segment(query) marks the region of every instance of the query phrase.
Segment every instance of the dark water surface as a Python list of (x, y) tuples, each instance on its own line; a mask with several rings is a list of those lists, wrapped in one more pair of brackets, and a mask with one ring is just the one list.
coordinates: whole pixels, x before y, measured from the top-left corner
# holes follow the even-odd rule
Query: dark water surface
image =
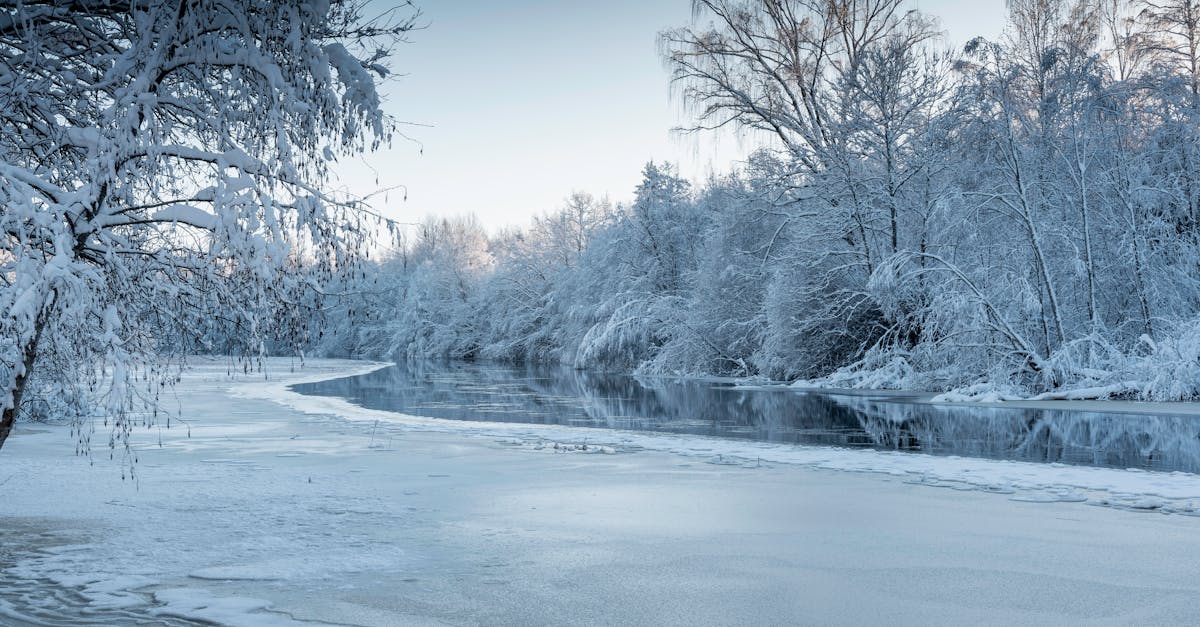
[(1158, 415), (929, 405), (892, 393), (851, 395), (799, 392), (786, 389), (746, 389), (722, 382), (639, 377), (582, 371), (550, 366), (514, 366), (486, 363), (426, 362), (388, 367), (366, 375), (292, 386), (302, 394), (341, 397), (367, 408), (452, 420), (509, 422), (693, 434), (806, 445), (855, 447), (946, 455), (1200, 473), (1200, 416)]

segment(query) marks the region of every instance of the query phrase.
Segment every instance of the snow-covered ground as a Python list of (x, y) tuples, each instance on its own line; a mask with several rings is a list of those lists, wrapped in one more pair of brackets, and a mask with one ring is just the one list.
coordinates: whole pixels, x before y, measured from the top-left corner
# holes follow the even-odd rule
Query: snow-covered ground
[(92, 460), (74, 456), (66, 428), (24, 424), (0, 454), (0, 624), (158, 621), (167, 616), (251, 625), (314, 621), (359, 624), (535, 624), (1044, 623), (1187, 623), (1200, 596), (1200, 517), (1187, 515), (1200, 506), (1198, 476), (816, 448), (559, 427), (438, 421), (362, 409), (338, 400), (292, 394), (286, 384), (364, 371), (373, 364), (311, 359), (300, 373), (286, 360), (274, 360), (266, 382), (261, 376), (230, 378), (222, 361), (200, 362), (176, 390), (186, 424), (137, 434), (137, 481), (121, 480), (120, 463), (98, 448)]

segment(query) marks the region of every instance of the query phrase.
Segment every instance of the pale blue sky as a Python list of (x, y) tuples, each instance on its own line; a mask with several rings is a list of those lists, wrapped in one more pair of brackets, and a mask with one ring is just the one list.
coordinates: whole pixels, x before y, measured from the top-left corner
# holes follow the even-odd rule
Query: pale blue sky
[[(732, 135), (680, 138), (670, 130), (687, 120), (679, 103), (670, 99), (668, 75), (658, 55), (657, 32), (689, 22), (691, 0), (526, 0), (520, 1), (418, 0), (428, 27), (411, 35), (412, 42), (399, 48), (393, 66), (406, 75), (388, 87), (387, 110), (397, 118), (417, 124), (406, 131), (423, 145), (423, 155), (415, 144), (397, 139), (393, 147), (339, 166), (341, 185), (358, 195), (397, 185), (407, 187), (407, 201), (400, 190), (377, 197), (376, 206), (395, 219), (414, 222), (425, 216), (475, 212), (489, 229), (526, 224), (531, 216), (555, 209), (573, 189), (628, 201), (644, 164), (649, 160), (677, 162), (684, 176), (702, 179), (709, 171), (725, 171), (747, 151)], [(939, 17), (950, 39), (958, 44), (976, 35), (997, 36), (1004, 21), (1004, 0), (914, 0), (915, 7)]]

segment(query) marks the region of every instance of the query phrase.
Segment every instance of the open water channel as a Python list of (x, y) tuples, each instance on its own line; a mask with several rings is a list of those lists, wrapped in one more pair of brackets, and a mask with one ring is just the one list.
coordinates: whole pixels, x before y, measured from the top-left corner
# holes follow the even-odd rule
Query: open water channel
[(1200, 416), (1006, 408), (929, 404), (912, 395), (891, 392), (844, 394), (802, 392), (782, 387), (742, 387), (728, 382), (619, 375), (540, 365), (517, 366), (474, 362), (422, 362), (396, 365), (364, 375), (293, 386), (294, 390), (303, 394), (341, 397), (366, 408), (451, 420), (507, 422), (692, 434), (813, 446), (860, 447), (918, 453), (1110, 467), (1200, 473)]

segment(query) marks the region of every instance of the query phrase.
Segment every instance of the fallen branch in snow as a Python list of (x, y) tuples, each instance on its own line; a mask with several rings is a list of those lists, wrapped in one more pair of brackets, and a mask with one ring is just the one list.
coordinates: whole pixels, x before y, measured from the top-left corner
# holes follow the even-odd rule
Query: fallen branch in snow
[(1142, 387), (1137, 381), (1125, 381), (1108, 385), (1050, 391), (1031, 396), (1024, 396), (1000, 392), (995, 390), (974, 391), (975, 386), (961, 390), (956, 390), (933, 396), (930, 401), (936, 403), (990, 403), (1010, 401), (1088, 400), (1106, 400), (1122, 394), (1139, 392)]
[(951, 391), (936, 395), (931, 398), (929, 402), (936, 403), (990, 403), (1008, 401), (1027, 400), (1020, 396), (1009, 394), (1004, 394), (993, 390), (974, 393), (970, 392), (956, 391)]
[(1126, 381), (1109, 385), (1047, 392), (1030, 397), (1028, 400), (1040, 401), (1045, 400), (1097, 400), (1108, 399), (1121, 394), (1140, 391), (1141, 387), (1136, 381)]

